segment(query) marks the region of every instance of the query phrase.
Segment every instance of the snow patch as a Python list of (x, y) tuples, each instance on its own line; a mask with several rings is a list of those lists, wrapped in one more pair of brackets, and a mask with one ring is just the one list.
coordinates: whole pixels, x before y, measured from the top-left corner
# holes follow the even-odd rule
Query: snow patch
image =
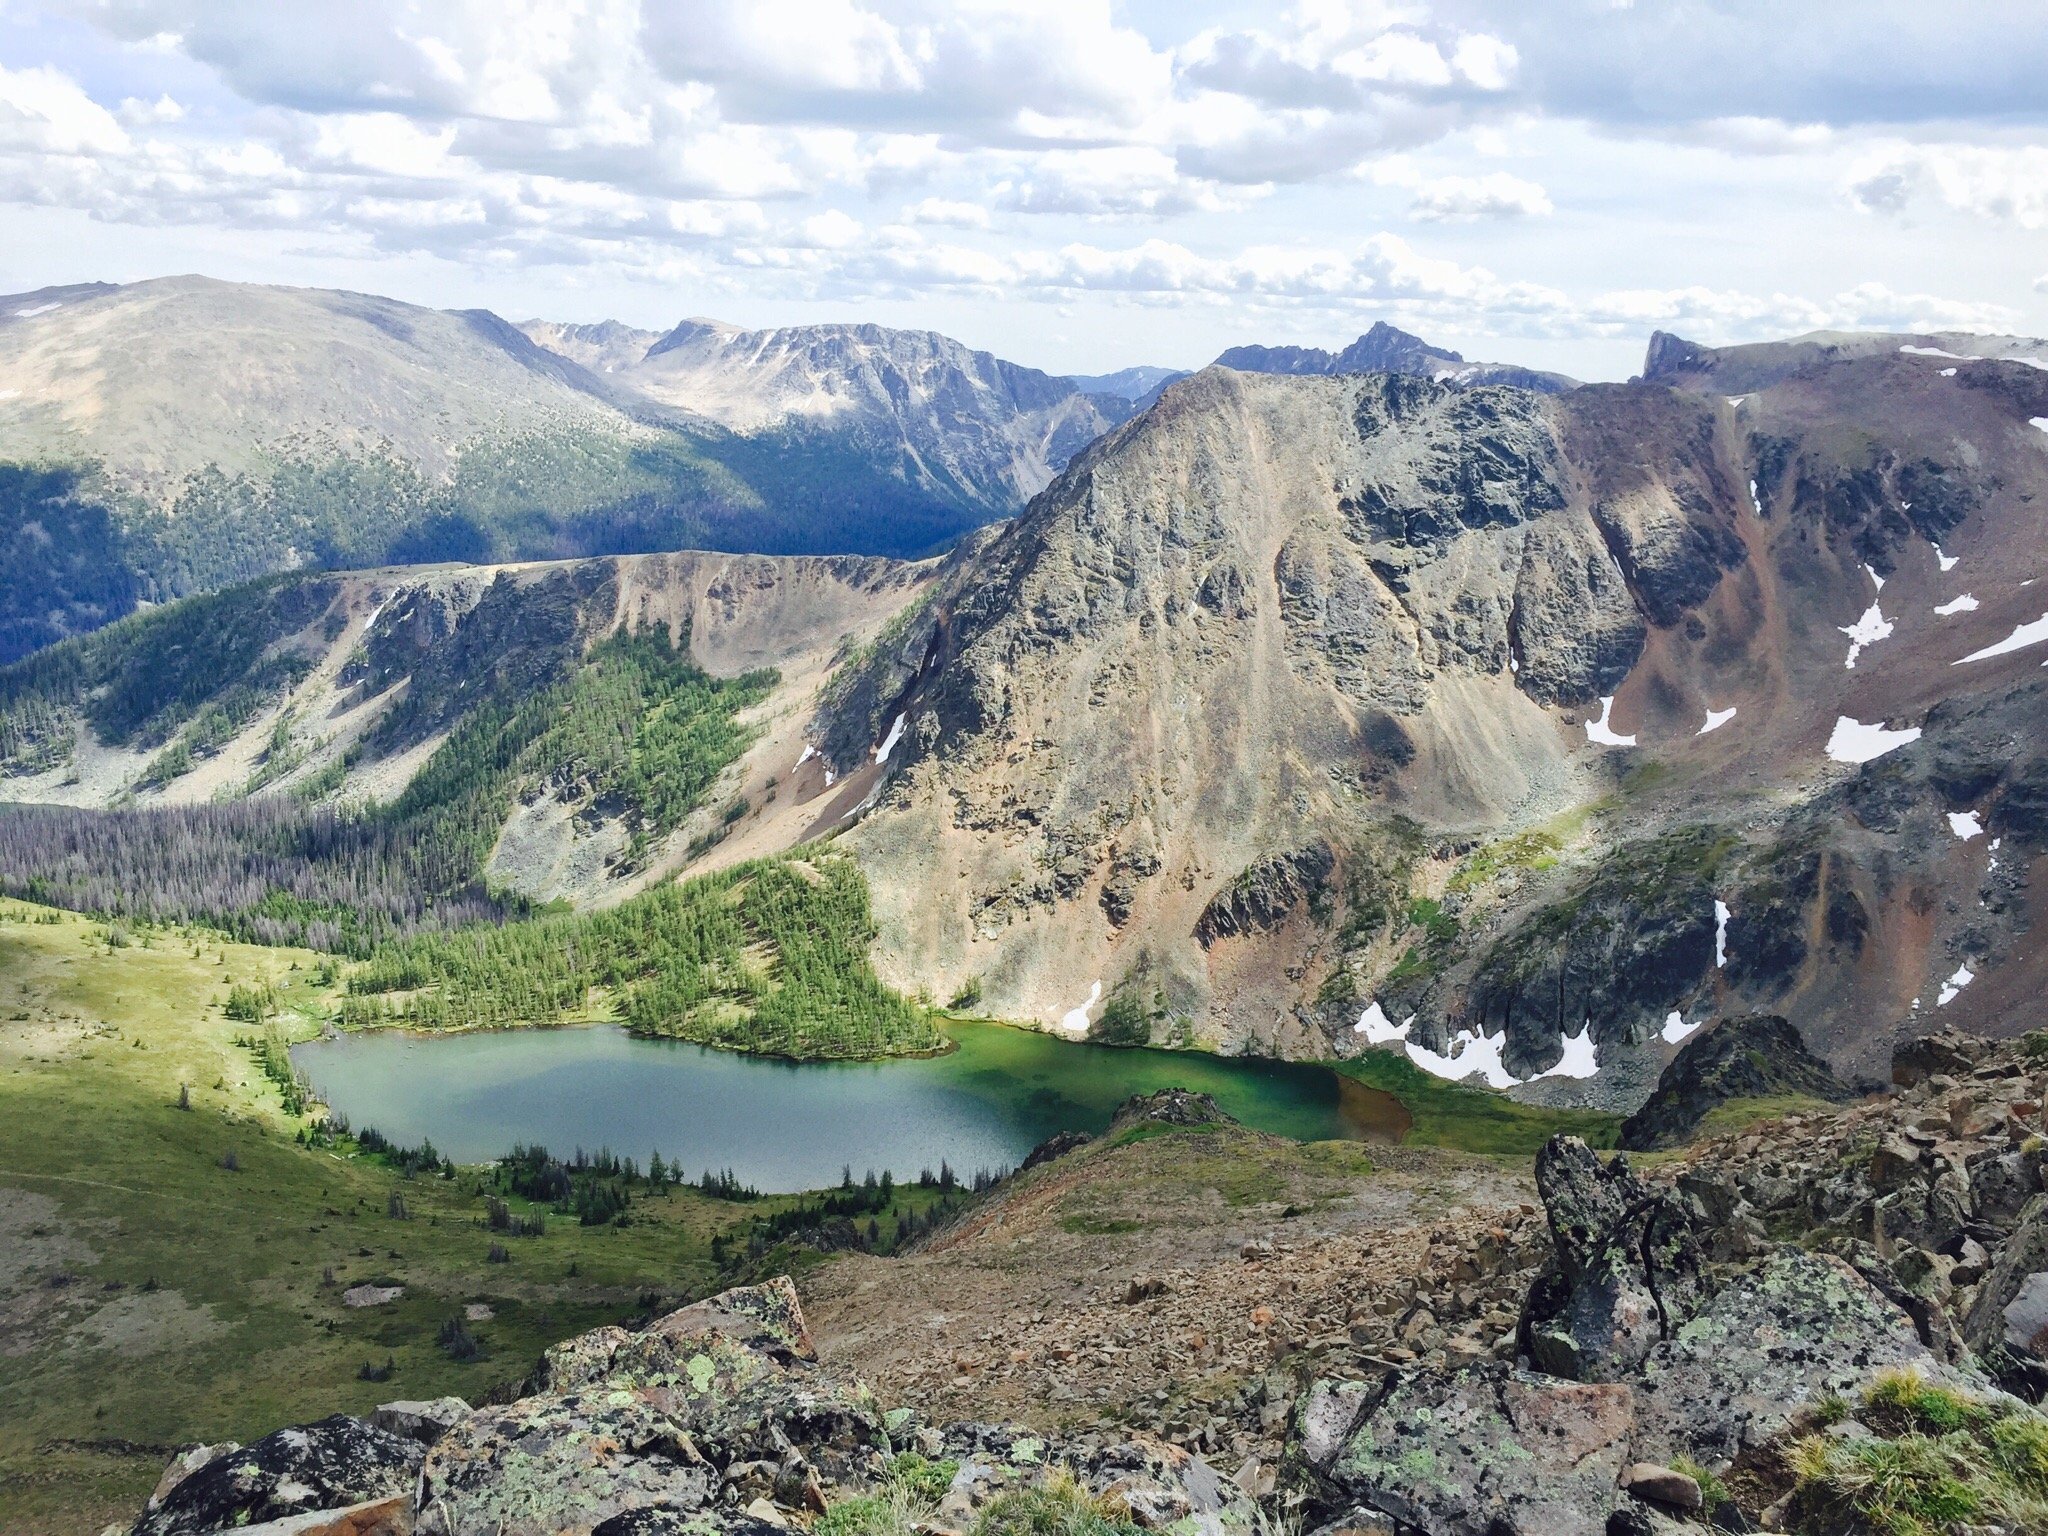
[(1634, 747), (1637, 741), (1636, 734), (1620, 735), (1611, 729), (1610, 720), (1614, 697), (1610, 695), (1602, 698), (1602, 710), (1597, 720), (1586, 722), (1585, 727), (1589, 740), (1595, 744)]
[(806, 762), (818, 755), (816, 748), (807, 742), (802, 753), (796, 762), (795, 767), (799, 768)]
[(1061, 1033), (1073, 1036), (1085, 1036), (1090, 1027), (1089, 1011), (1101, 1000), (1102, 984), (1098, 979), (1092, 985), (1087, 1001), (1063, 1015), (1058, 1026)]
[[(1959, 562), (1959, 557), (1949, 556), (1944, 553), (1938, 543), (1931, 546), (1936, 557), (1940, 571), (1945, 573), (1953, 569)], [(1910, 504), (1906, 504), (1909, 510)]]
[(1954, 1000), (1957, 995), (1975, 979), (1974, 974), (1966, 963), (1958, 968), (1942, 987), (1937, 999), (1937, 1006), (1945, 1006)]
[(2029, 424), (2044, 433), (2048, 433), (2048, 416), (2029, 418)]
[(1741, 395), (1724, 397), (1730, 406), (1739, 408), (1747, 396)]
[(56, 310), (62, 307), (62, 301), (50, 301), (42, 304), (21, 308), (14, 311), (14, 318), (30, 318)]
[(1590, 1025), (1587, 1021), (1577, 1035), (1562, 1037), (1563, 1055), (1559, 1062), (1537, 1075), (1537, 1079), (1556, 1077), (1587, 1079), (1596, 1076), (1599, 1070), (1596, 1047), (1590, 1036)]
[(2016, 626), (2011, 635), (2004, 640), (1960, 658), (1954, 665), (1959, 665), (2007, 654), (2032, 645), (2048, 641), (2048, 614), (2044, 614), (2039, 620)]
[(1520, 1081), (1506, 1071), (1501, 1058), (1506, 1038), (1504, 1031), (1491, 1036), (1480, 1036), (1462, 1029), (1453, 1040), (1449, 1054), (1443, 1055), (1411, 1042), (1405, 1045), (1405, 1053), (1416, 1065), (1438, 1077), (1458, 1081), (1479, 1073), (1488, 1086), (1498, 1089), (1514, 1086)]
[(1669, 1044), (1678, 1044), (1687, 1038), (1700, 1027), (1697, 1023), (1687, 1024), (1679, 1011), (1673, 1011), (1668, 1015), (1660, 1034), (1661, 1039)]
[(889, 732), (880, 746), (875, 750), (874, 759), (878, 765), (886, 761), (903, 735), (906, 716), (900, 712), (893, 722)]
[(1405, 1040), (1414, 1021), (1414, 1014), (1399, 1026), (1394, 1025), (1385, 1014), (1379, 1002), (1375, 1000), (1369, 1004), (1354, 1027), (1355, 1032), (1364, 1035), (1368, 1044), (1379, 1045)]
[(1982, 835), (1984, 830), (1978, 813), (1977, 812), (1947, 813), (1947, 819), (1952, 832), (1958, 839), (1967, 842), (1978, 836)]
[(1881, 592), (1886, 580), (1876, 572), (1873, 567), (1866, 563), (1863, 567), (1873, 582), (1876, 590)]
[(1888, 637), (1893, 633), (1895, 625), (1882, 614), (1879, 603), (1873, 602), (1852, 626), (1838, 627), (1851, 641), (1845, 664), (1848, 669), (1854, 669), (1862, 649)]
[(1949, 367), (1940, 370), (1941, 376), (1950, 378), (1955, 377), (1957, 373), (1957, 369), (1953, 367)]
[(1863, 723), (1846, 716), (1839, 716), (1825, 750), (1828, 757), (1837, 762), (1855, 764), (1867, 762), (1918, 739), (1923, 734), (1920, 727), (1889, 730), (1880, 723)]
[(15, 399), (20, 397), (21, 391), (17, 389), (8, 389), (4, 390), (0, 390), (0, 401), (6, 401)]
[(1763, 516), (1763, 510), (1758, 492), (1758, 486), (1756, 480), (1752, 479), (1749, 482), (1749, 492), (1754, 509), (1759, 516)]
[(1965, 593), (1947, 603), (1935, 607), (1933, 611), (1939, 616), (1951, 616), (1958, 613), (1976, 610), (1980, 605), (1971, 593)]
[(1716, 926), (1715, 939), (1715, 968), (1725, 968), (1727, 956), (1726, 940), (1728, 923), (1732, 915), (1731, 911), (1725, 902), (1717, 898), (1713, 903)]
[(824, 786), (829, 789), (834, 785), (836, 778), (835, 772), (828, 765), (824, 772)]
[(1958, 361), (1974, 361), (1983, 359), (1975, 355), (1959, 354), (1939, 348), (1906, 344), (1900, 346), (1899, 350), (1902, 354), (1950, 359)]
[(1707, 708), (1705, 722), (1696, 735), (1705, 735), (1719, 728), (1735, 717), (1737, 710), (1734, 706), (1724, 710), (1718, 711)]

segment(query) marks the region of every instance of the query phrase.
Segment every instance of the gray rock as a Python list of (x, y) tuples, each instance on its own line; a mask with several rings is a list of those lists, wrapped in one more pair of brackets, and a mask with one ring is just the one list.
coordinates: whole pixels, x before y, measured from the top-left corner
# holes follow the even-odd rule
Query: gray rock
[(1535, 1177), (1546, 1206), (1555, 1247), (1554, 1259), (1531, 1289), (1518, 1332), (1523, 1350), (1542, 1371), (1576, 1380), (1615, 1380), (1631, 1371), (1688, 1315), (1698, 1286), (1699, 1250), (1692, 1220), (1679, 1196), (1643, 1184), (1620, 1155), (1604, 1165), (1579, 1137), (1556, 1137), (1538, 1154)]
[(177, 1486), (192, 1474), (216, 1459), (239, 1450), (240, 1442), (225, 1441), (194, 1446), (179, 1453), (166, 1467), (148, 1501), (147, 1508), (154, 1511)]
[(1919, 1336), (1910, 1318), (1841, 1260), (1788, 1248), (1725, 1284), (1686, 1322), (1644, 1359), (1636, 1384), (1640, 1438), (1637, 1452), (1667, 1460), (1682, 1453), (1707, 1462), (1725, 1460), (1781, 1431), (1797, 1412), (1829, 1394), (1850, 1395), (1880, 1369), (1915, 1365), (1933, 1376), (1946, 1370)]
[(134, 1526), (134, 1536), (196, 1536), (409, 1494), (424, 1454), (418, 1443), (390, 1433), (360, 1419), (337, 1414), (313, 1424), (277, 1431), (243, 1448), (209, 1460), (174, 1485)]
[(2035, 1272), (2023, 1280), (2015, 1296), (2003, 1309), (2001, 1342), (2010, 1351), (2040, 1359), (2048, 1359), (2048, 1272)]
[(1617, 1485), (1635, 1430), (1633, 1395), (1626, 1385), (1565, 1382), (1489, 1364), (1450, 1376), (1428, 1373), (1391, 1379), (1332, 1450), (1315, 1460), (1302, 1441), (1292, 1446), (1284, 1488), (1304, 1501), (1304, 1513), (1315, 1526), (1337, 1521), (1371, 1530), (1375, 1522), (1447, 1536), (1491, 1536), (1504, 1530), (1559, 1536), (1600, 1536), (1619, 1501)]
[(471, 1413), (470, 1405), (459, 1397), (449, 1396), (431, 1400), (402, 1400), (377, 1406), (369, 1420), (379, 1428), (428, 1445), (435, 1443), (448, 1429)]
[(847, 1389), (821, 1373), (792, 1285), (780, 1278), (763, 1286), (739, 1288), (668, 1315), (638, 1333), (606, 1328), (550, 1351), (539, 1378), (545, 1389), (504, 1407), (480, 1410), (455, 1424), (430, 1450), (420, 1474), (420, 1536), (543, 1536), (586, 1532), (637, 1509), (656, 1508), (688, 1515), (711, 1508), (723, 1485), (723, 1469), (765, 1462), (776, 1501), (822, 1509), (821, 1481), (866, 1483), (880, 1473), (885, 1436), (879, 1411), (863, 1390)]
[(1703, 1507), (1704, 1499), (1700, 1485), (1692, 1476), (1669, 1467), (1654, 1463), (1638, 1462), (1626, 1467), (1620, 1479), (1620, 1488), (1634, 1496), (1659, 1505), (1682, 1510), (1697, 1510)]
[(2048, 1269), (2048, 1195), (2036, 1195), (2025, 1204), (2006, 1244), (1978, 1288), (1962, 1326), (1964, 1342), (1981, 1354), (2001, 1342), (2005, 1332), (2005, 1308), (2013, 1302), (2030, 1276)]
[(606, 1519), (592, 1530), (591, 1536), (782, 1536), (787, 1527), (762, 1519), (747, 1511), (725, 1509), (688, 1511), (669, 1508), (639, 1508)]

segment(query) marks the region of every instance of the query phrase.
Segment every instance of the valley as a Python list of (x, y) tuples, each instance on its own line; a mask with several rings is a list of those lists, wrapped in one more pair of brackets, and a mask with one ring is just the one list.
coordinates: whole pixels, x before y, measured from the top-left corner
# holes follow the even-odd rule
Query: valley
[[(1718, 352), (1661, 336), (1626, 386), (1502, 378), (1399, 334), (1369, 336), (1389, 371), (1306, 352), (1166, 380), (1153, 401), (1082, 427), (1079, 400), (925, 336), (913, 349), (927, 382), (955, 367), (1053, 424), (902, 449), (977, 509), (946, 540), (835, 553), (687, 549), (283, 569), (121, 615), (0, 666), (0, 1199), (8, 1236), (0, 1530), (130, 1520), (173, 1448), (413, 1397), (510, 1398), (559, 1340), (790, 1273), (834, 1368), (942, 1417), (997, 1415), (1049, 1437), (1155, 1431), (1275, 1487), (1297, 1397), (1314, 1373), (1506, 1368), (1541, 1235), (1529, 1167), (1564, 1143), (1670, 1149), (1776, 1116), (1827, 1116), (1880, 1090), (1895, 1055), (1938, 1026), (2008, 1040), (2039, 1022), (2033, 886), (2048, 834), (2040, 613), (2048, 378), (2024, 338), (1817, 338)], [(695, 322), (668, 336), (526, 327), (517, 340), (723, 433), (810, 433), (868, 410), (899, 333), (747, 333)]]

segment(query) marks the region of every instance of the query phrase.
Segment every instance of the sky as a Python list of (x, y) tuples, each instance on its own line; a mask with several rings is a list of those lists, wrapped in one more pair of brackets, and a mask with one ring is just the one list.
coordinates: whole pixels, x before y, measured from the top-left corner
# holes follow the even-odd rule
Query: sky
[(364, 289), (426, 304), (660, 329), (699, 314), (757, 327), (844, 319), (933, 329), (1054, 373), (1199, 364), (1244, 341), (1338, 346), (1383, 319), (1466, 354), (1609, 379), (1635, 373), (1654, 328), (1721, 345), (1825, 328), (2048, 330), (2048, 3), (2026, 0), (1306, 0), (1293, 5), (1152, 0), (0, 0), (0, 291), (195, 271), (237, 280)]

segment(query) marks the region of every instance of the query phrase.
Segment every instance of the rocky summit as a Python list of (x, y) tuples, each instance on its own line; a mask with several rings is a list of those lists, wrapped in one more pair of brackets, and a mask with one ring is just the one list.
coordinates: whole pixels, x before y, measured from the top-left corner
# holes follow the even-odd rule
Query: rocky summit
[[(516, 1536), (818, 1532), (1226, 1536), (1274, 1529), (1408, 1536), (1608, 1536), (1693, 1530), (2035, 1532), (2048, 1505), (2048, 1418), (2032, 1405), (2048, 1391), (2048, 1035), (2000, 1044), (1945, 1034), (1902, 1044), (1889, 1090), (1760, 1122), (1638, 1165), (1559, 1135), (1534, 1163), (1547, 1234), (1527, 1243), (1468, 1222), (1438, 1295), (1416, 1297), (1449, 1313), (1475, 1284), (1520, 1298), (1476, 1352), (1349, 1362), (1312, 1346), (1275, 1352), (1294, 1388), (1269, 1422), (1272, 1450), (1226, 1472), (1177, 1439), (1100, 1421), (1051, 1428), (943, 1417), (919, 1401), (890, 1402), (821, 1356), (789, 1279), (735, 1288), (632, 1328), (606, 1327), (553, 1346), (518, 1391), (496, 1404), (391, 1403), (365, 1421), (336, 1416), (237, 1446), (196, 1447), (173, 1460), (133, 1532), (145, 1536), (237, 1529), (275, 1536)], [(1199, 1097), (1172, 1093), (1131, 1105), (1110, 1137), (1214, 1133), (1229, 1123)], [(1043, 1179), (1081, 1153), (1053, 1147), (1025, 1179)], [(1155, 1305), (1171, 1286), (1131, 1287), (1125, 1306)], [(947, 1241), (974, 1243), (986, 1216), (968, 1218)]]

